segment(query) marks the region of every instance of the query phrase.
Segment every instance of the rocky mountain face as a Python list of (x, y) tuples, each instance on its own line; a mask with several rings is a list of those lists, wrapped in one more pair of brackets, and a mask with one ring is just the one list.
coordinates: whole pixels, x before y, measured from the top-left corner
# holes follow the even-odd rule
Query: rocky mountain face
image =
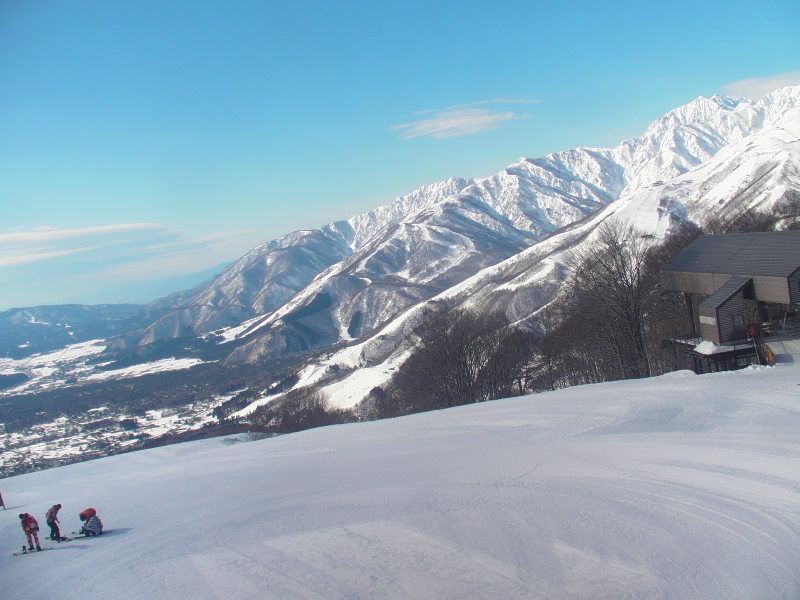
[(173, 304), (165, 314), (138, 332), (120, 337), (114, 343), (115, 349), (138, 349), (163, 339), (214, 333), (224, 343), (233, 342), (226, 363), (249, 362), (312, 348), (348, 346), (340, 363), (362, 367), (379, 364), (401, 351), (399, 343), (427, 302), (445, 298), (456, 304), (503, 308), (513, 320), (528, 321), (556, 294), (564, 275), (563, 253), (577, 244), (591, 243), (593, 229), (607, 219), (623, 221), (651, 235), (662, 236), (677, 222), (703, 223), (713, 215), (757, 207), (769, 209), (798, 187), (800, 87), (787, 87), (758, 101), (718, 96), (697, 99), (658, 118), (639, 138), (625, 140), (614, 148), (577, 148), (534, 159), (522, 158), (499, 173), (483, 179), (452, 179), (419, 189), (373, 211), (311, 231), (300, 231), (258, 246), (218, 276)]
[(112, 345), (113, 350), (128, 349), (150, 344), (158, 340), (191, 335), (200, 335), (222, 328), (238, 324), (248, 319), (275, 311), (305, 287), (324, 270), (350, 256), (380, 230), (396, 222), (408, 213), (452, 195), (467, 185), (469, 180), (451, 179), (445, 182), (423, 187), (384, 206), (345, 221), (337, 221), (315, 230), (298, 231), (259, 245), (227, 268), (217, 277), (196, 288), (188, 297), (174, 304), (168, 313), (141, 331), (118, 338)]

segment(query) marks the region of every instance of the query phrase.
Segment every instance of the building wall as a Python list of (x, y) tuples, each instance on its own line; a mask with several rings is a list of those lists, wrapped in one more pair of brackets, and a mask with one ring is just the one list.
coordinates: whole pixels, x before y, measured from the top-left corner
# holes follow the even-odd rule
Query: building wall
[(703, 339), (712, 341), (716, 343), (720, 343), (720, 335), (718, 327), (718, 321), (716, 308), (700, 306), (699, 309), (700, 334)]
[(777, 277), (753, 276), (753, 282), (756, 299), (762, 301), (786, 304), (791, 303), (790, 294), (790, 284), (786, 277)]
[(789, 277), (790, 303), (800, 303), (800, 267)]
[[(787, 304), (794, 302), (800, 302), (800, 268), (789, 279), (782, 277), (752, 276), (755, 293), (755, 299), (768, 302)], [(665, 286), (672, 289), (707, 295), (711, 295), (734, 275), (729, 274), (676, 272), (664, 272), (662, 277)], [(794, 300), (790, 294), (790, 285), (793, 292)], [(740, 274), (749, 277), (749, 274)]]
[(710, 275), (705, 273), (678, 272), (672, 271), (662, 272), (662, 277), (665, 287), (676, 290), (707, 295), (712, 294), (724, 281), (717, 286)]
[(731, 341), (740, 340), (747, 337), (746, 323), (747, 319), (745, 312), (744, 294), (740, 290), (717, 308), (717, 315), (720, 343), (724, 344)]
[(700, 333), (702, 338), (723, 345), (730, 342), (745, 339), (747, 335), (747, 316), (743, 289), (734, 294), (727, 300), (717, 307), (699, 306)]

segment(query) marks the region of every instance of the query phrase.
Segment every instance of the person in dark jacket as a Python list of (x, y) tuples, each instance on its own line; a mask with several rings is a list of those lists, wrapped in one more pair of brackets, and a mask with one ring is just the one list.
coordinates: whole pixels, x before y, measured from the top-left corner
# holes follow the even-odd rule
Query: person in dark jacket
[(26, 534), (28, 543), (28, 550), (33, 552), (34, 546), (34, 540), (35, 542), (35, 546), (37, 551), (42, 549), (38, 538), (39, 525), (37, 520), (33, 516), (28, 513), (23, 513), (19, 515), (21, 522), (21, 526)]
[(50, 528), (50, 539), (59, 542), (65, 539), (61, 536), (58, 524), (60, 522), (58, 518), (58, 512), (61, 508), (61, 504), (55, 504), (46, 512), (46, 520), (47, 524)]

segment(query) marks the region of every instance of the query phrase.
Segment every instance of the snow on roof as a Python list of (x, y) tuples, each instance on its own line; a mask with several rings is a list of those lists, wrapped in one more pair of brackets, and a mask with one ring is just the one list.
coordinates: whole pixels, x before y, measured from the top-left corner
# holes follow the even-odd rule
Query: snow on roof
[(699, 354), (710, 355), (732, 351), (736, 349), (734, 346), (723, 345), (719, 345), (712, 341), (704, 340), (692, 349)]

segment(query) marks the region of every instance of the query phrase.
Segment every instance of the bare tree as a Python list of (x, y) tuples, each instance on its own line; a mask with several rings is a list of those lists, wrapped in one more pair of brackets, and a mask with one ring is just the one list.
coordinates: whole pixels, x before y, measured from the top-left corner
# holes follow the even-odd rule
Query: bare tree
[(251, 417), (251, 421), (265, 432), (272, 433), (289, 433), (328, 425), (345, 423), (356, 420), (355, 414), (351, 411), (344, 410), (331, 407), (328, 399), (322, 391), (306, 388), (302, 388), (291, 392), (281, 399), (256, 409)]
[(511, 327), (503, 314), (497, 312), (482, 314), (474, 311), (459, 309), (452, 310), (442, 307), (411, 335), (413, 353), (400, 368), (388, 387), (388, 398), (399, 414), (442, 408), (513, 395), (521, 386), (522, 370), (529, 357), (531, 346), (525, 334)]
[(632, 229), (606, 225), (601, 229), (594, 245), (573, 254), (569, 260), (570, 275), (560, 302), (555, 303), (543, 316), (547, 333), (538, 344), (535, 376), (531, 384), (534, 389), (541, 390), (600, 381), (653, 375), (685, 366), (670, 339), (686, 337), (692, 322), (683, 299), (676, 293), (660, 287), (659, 268), (698, 235), (698, 228), (688, 227), (677, 232), (660, 245)]
[(729, 216), (724, 216), (711, 219), (704, 226), (705, 232), (711, 234), (725, 234), (729, 233), (769, 231), (800, 228), (800, 190), (787, 190), (782, 199), (775, 204), (773, 210), (765, 211), (754, 208), (744, 208)]
[(650, 256), (654, 248), (652, 240), (639, 235), (636, 231), (611, 224), (601, 226), (595, 245), (573, 253), (569, 261), (570, 275), (566, 297), (572, 313), (585, 323), (587, 335), (613, 359), (623, 378), (649, 376), (651, 371), (645, 332), (645, 317), (653, 304), (658, 273), (652, 272)]

